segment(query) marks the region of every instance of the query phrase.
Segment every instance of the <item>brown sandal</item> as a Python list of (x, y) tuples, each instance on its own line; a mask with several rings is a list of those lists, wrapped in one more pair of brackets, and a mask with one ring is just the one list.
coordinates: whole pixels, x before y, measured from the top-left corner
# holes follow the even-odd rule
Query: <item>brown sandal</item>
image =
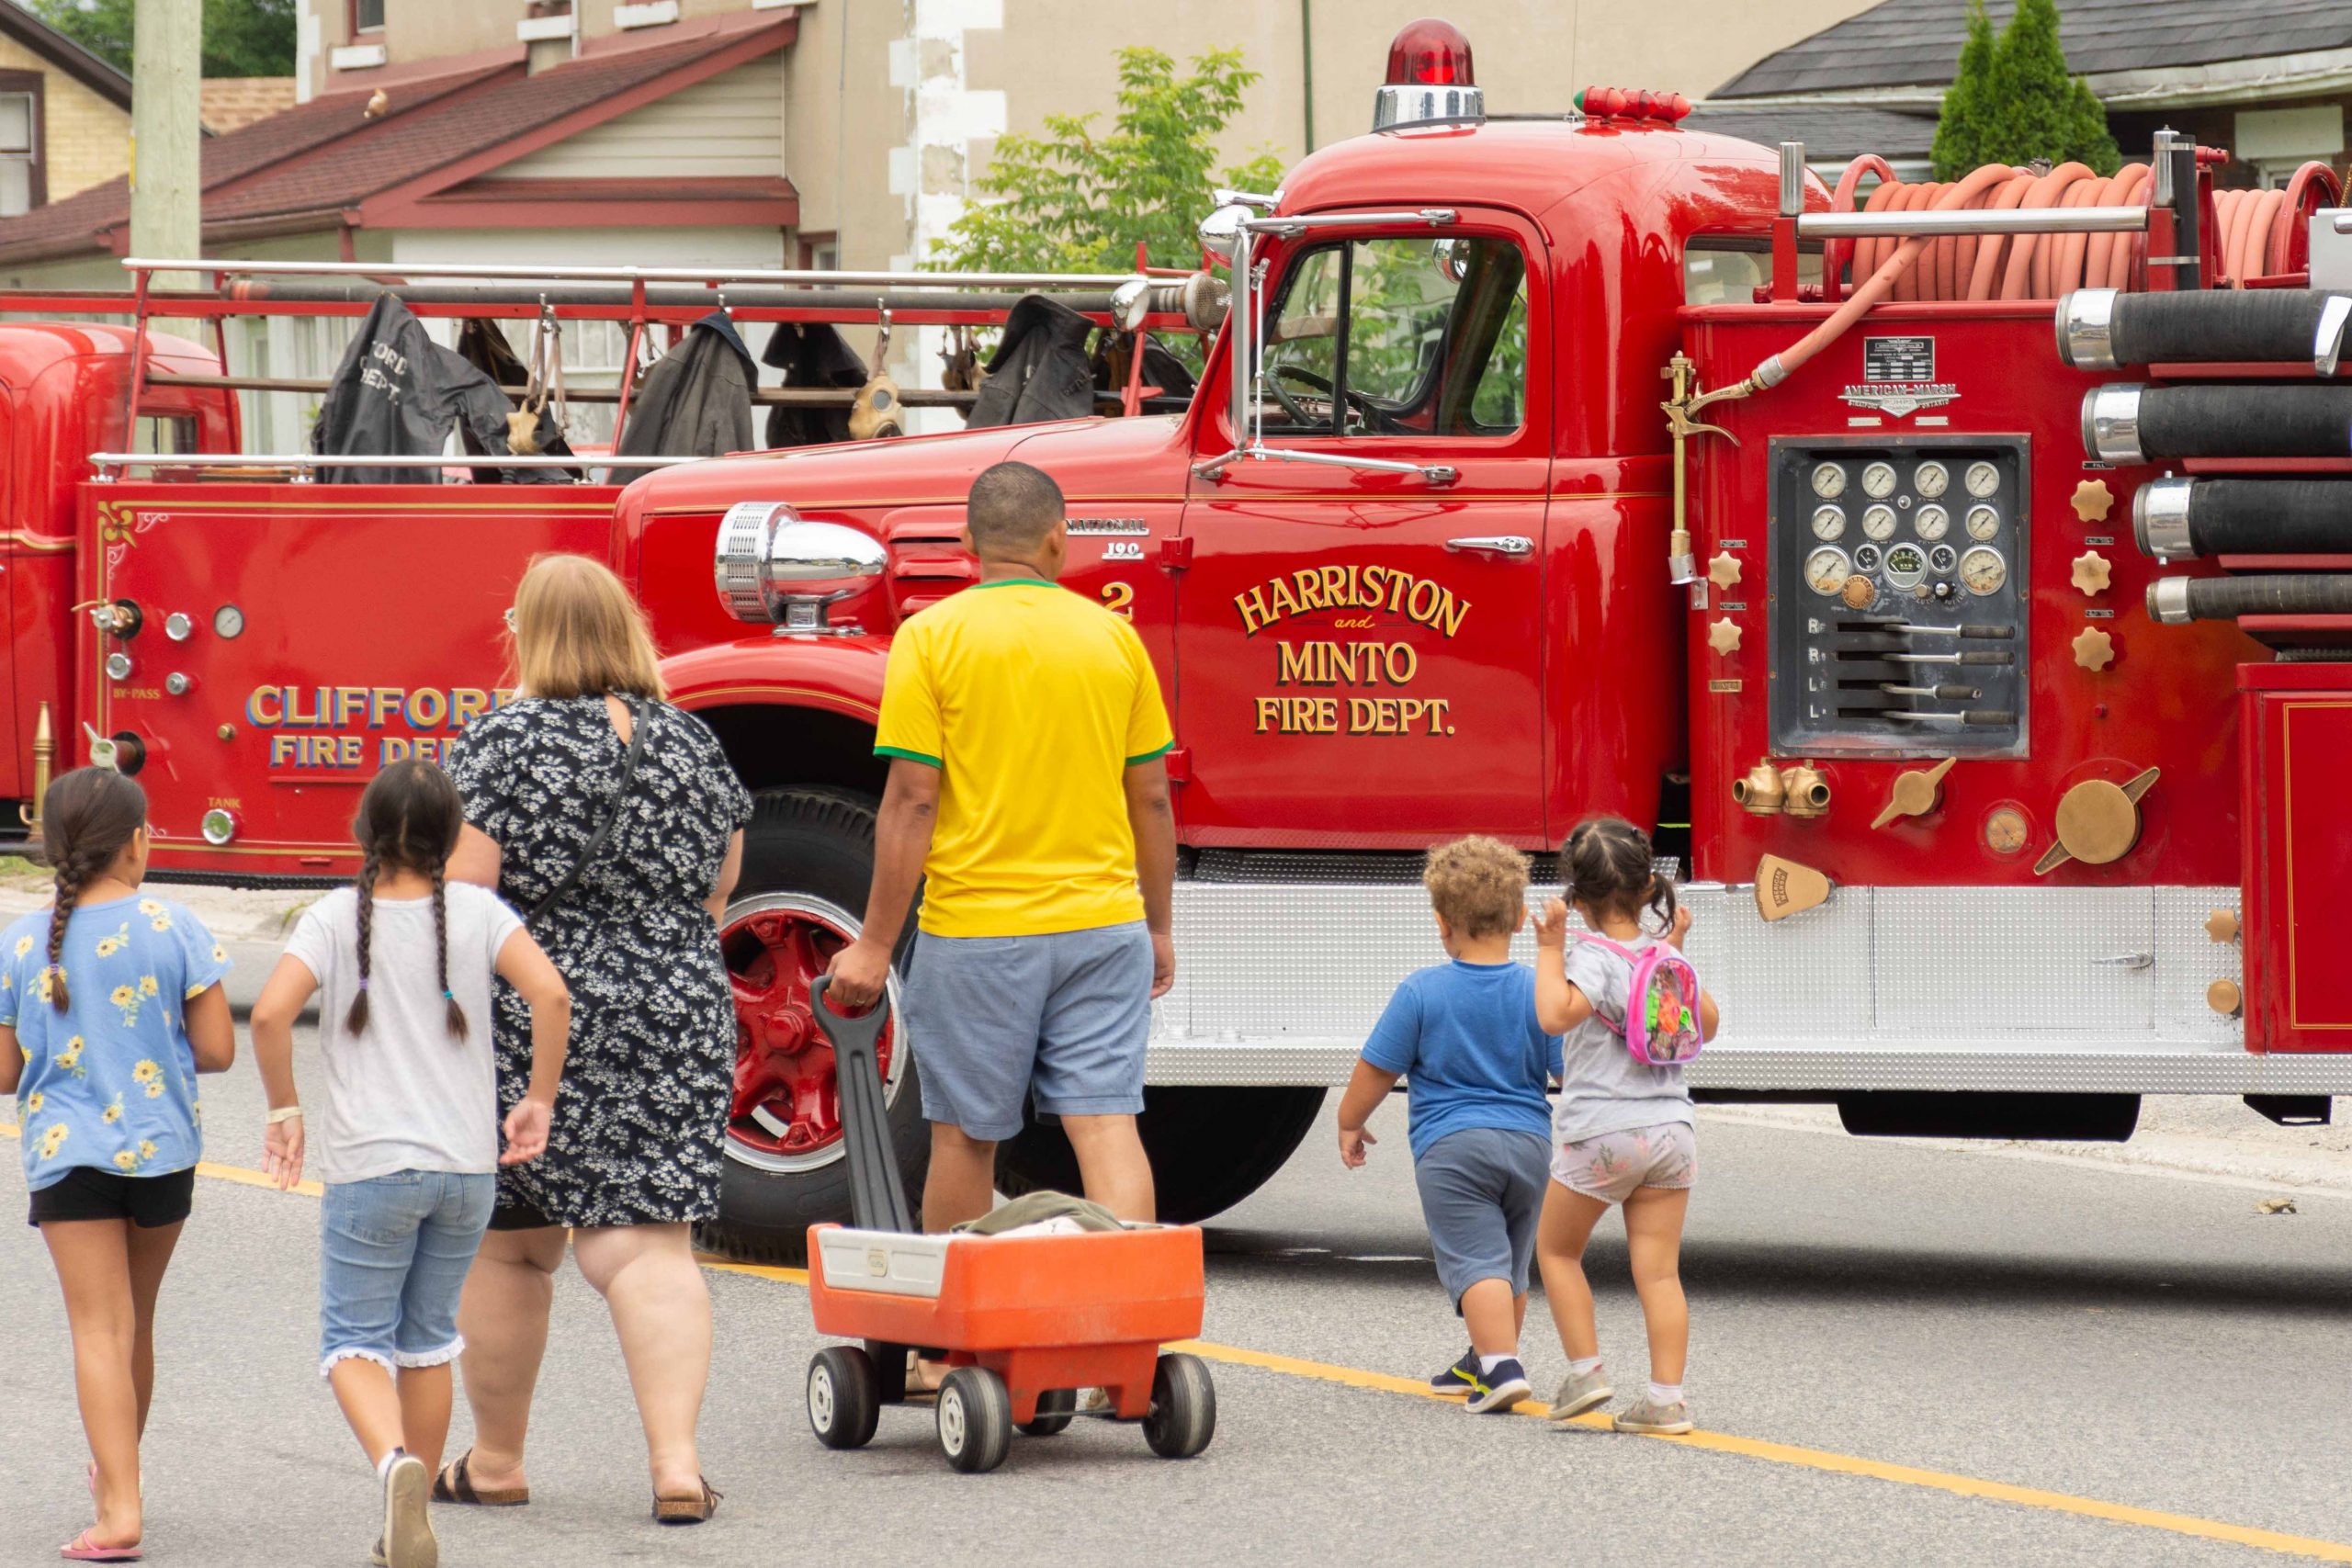
[(479, 1490), (471, 1483), (469, 1472), (470, 1449), (445, 1468), (434, 1480), (431, 1495), (435, 1501), (492, 1507), (518, 1506), (526, 1505), (531, 1500), (528, 1486)]
[(689, 1525), (706, 1522), (711, 1518), (722, 1495), (698, 1478), (699, 1495), (689, 1498), (665, 1498), (657, 1494), (653, 1498), (652, 1516), (657, 1522), (667, 1525)]

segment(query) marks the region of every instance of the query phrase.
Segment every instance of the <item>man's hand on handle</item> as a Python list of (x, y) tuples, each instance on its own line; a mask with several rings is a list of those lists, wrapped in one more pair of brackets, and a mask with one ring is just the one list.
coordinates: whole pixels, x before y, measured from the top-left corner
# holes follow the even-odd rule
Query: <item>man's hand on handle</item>
[(828, 965), (827, 974), (831, 978), (825, 1004), (845, 1015), (862, 1011), (875, 1004), (883, 995), (889, 974), (892, 955), (879, 943), (859, 939), (836, 953)]

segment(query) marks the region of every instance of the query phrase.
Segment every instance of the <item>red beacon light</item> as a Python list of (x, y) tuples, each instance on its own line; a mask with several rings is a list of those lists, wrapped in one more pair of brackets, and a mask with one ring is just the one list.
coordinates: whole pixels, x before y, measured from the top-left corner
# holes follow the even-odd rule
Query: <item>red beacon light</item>
[(1585, 88), (1575, 96), (1574, 107), (1585, 118), (1597, 120), (1623, 119), (1674, 124), (1690, 115), (1691, 107), (1689, 99), (1679, 93), (1656, 93), (1595, 85)]
[(1407, 24), (1392, 40), (1385, 84), (1375, 95), (1374, 131), (1427, 122), (1464, 122), (1483, 119), (1483, 94), (1475, 83), (1471, 48), (1464, 35), (1454, 25), (1438, 18), (1423, 18)]

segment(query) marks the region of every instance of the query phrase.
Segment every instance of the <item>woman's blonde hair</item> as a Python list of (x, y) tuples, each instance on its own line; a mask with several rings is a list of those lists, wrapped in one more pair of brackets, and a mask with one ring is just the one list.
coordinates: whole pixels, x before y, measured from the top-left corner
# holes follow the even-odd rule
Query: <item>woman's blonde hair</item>
[(515, 681), (522, 695), (562, 700), (586, 694), (632, 694), (666, 701), (667, 694), (658, 670), (658, 656), (645, 614), (618, 577), (604, 565), (583, 555), (549, 553), (534, 558), (516, 587), (512, 636)]

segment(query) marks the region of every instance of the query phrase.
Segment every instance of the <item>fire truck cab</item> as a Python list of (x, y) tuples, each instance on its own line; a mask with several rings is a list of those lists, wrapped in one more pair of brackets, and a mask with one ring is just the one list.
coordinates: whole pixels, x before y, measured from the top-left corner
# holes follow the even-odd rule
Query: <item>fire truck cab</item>
[[(2334, 396), (2335, 358), (2274, 319), (2290, 295), (2341, 337), (2346, 313), (2310, 288), (2302, 230), (2336, 193), (2330, 175), (2220, 222), (2208, 150), (2162, 142), (2144, 178), (1998, 169), (1951, 187), (1831, 191), (1781, 151), (1685, 128), (1674, 97), (1590, 88), (1575, 113), (1484, 117), (1459, 34), (1421, 23), (1398, 40), (1376, 130), (1308, 156), (1270, 197), (1235, 192), (1203, 228), (1233, 297), (1185, 410), (744, 455), (657, 468), (625, 487), (345, 487), (192, 476), (192, 465), (116, 452), (77, 492), (74, 652), (60, 710), (144, 759), (164, 869), (194, 877), (335, 874), (354, 784), (392, 755), (433, 751), (500, 693), (498, 616), (523, 560), (547, 547), (604, 554), (652, 617), (674, 700), (709, 722), (759, 801), (724, 942), (742, 1020), (720, 1245), (780, 1258), (847, 1206), (831, 1054), (811, 1024), (807, 985), (859, 925), (883, 772), (872, 738), (893, 628), (977, 577), (956, 540), (970, 479), (1007, 457), (1054, 474), (1069, 502), (1069, 590), (1134, 621), (1157, 666), (1176, 727), (1178, 984), (1157, 1009), (1144, 1126), (1167, 1218), (1202, 1218), (1246, 1197), (1289, 1157), (1398, 977), (1436, 956), (1419, 853), (1446, 837), (1487, 832), (1532, 852), (1544, 888), (1577, 821), (1614, 812), (1648, 829), (1697, 918), (1689, 950), (1724, 1005), (1724, 1032), (1688, 1070), (1702, 1096), (1835, 1102), (1854, 1132), (2128, 1137), (2145, 1093), (2237, 1094), (2278, 1118), (2321, 1119), (2352, 1077), (2352, 982), (2332, 956), (2352, 926), (2352, 863), (2324, 810), (2352, 745), (2352, 556), (2236, 532), (2231, 551), (2192, 548), (2190, 518), (2251, 503), (2205, 487), (2352, 474), (2346, 407), (2304, 420), (2335, 446), (2280, 452), (2275, 396)], [(921, 1046), (893, 1032), (882, 1057), (900, 1157), (919, 1173)], [(1008, 1190), (1075, 1180), (1067, 1142), (1039, 1123), (1001, 1151)], [(28, 632), (60, 637), (59, 604), (17, 598), (18, 733), (26, 730)]]

